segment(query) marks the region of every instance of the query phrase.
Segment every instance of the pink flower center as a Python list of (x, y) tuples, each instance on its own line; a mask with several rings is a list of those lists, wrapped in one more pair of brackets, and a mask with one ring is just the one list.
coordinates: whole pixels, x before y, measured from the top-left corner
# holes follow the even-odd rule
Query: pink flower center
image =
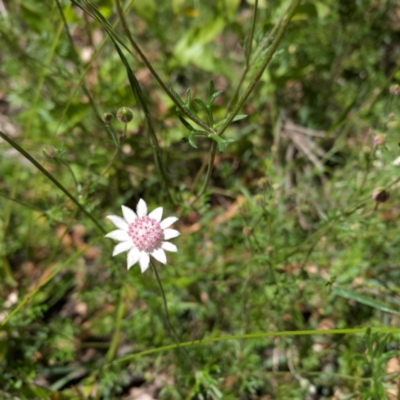
[(163, 231), (159, 223), (154, 219), (145, 216), (136, 218), (133, 223), (130, 223), (128, 227), (128, 233), (132, 240), (134, 244), (139, 250), (144, 251), (150, 251), (157, 247), (158, 247), (159, 242), (163, 235)]

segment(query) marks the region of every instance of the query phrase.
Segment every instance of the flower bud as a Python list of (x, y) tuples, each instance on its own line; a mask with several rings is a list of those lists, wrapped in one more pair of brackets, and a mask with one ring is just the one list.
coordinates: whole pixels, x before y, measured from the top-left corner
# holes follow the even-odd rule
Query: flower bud
[(248, 226), (245, 226), (243, 229), (243, 234), (246, 236), (251, 236), (252, 232), (252, 228)]
[(268, 188), (271, 184), (268, 178), (264, 177), (262, 178), (260, 178), (258, 182), (258, 186), (260, 189), (264, 189)]
[(42, 150), (44, 157), (48, 159), (54, 159), (57, 153), (57, 149), (53, 146), (49, 145), (45, 145)]
[(386, 142), (386, 135), (384, 134), (377, 134), (373, 137), (373, 141), (376, 146), (380, 146), (385, 144)]
[(112, 121), (113, 117), (114, 116), (110, 113), (107, 112), (103, 114), (102, 118), (103, 122), (108, 123)]
[(255, 204), (259, 206), (263, 206), (264, 204), (264, 198), (261, 194), (257, 194), (254, 198), (254, 200)]
[(237, 210), (239, 215), (245, 215), (247, 213), (248, 209), (246, 203), (241, 203), (240, 205), (239, 203)]
[(385, 202), (389, 199), (390, 195), (389, 194), (384, 188), (378, 187), (373, 190), (372, 197), (376, 202), (381, 203)]
[(130, 109), (126, 107), (123, 107), (118, 110), (116, 115), (119, 121), (126, 123), (130, 122), (133, 118), (133, 111)]
[(400, 85), (398, 84), (395, 84), (391, 85), (389, 89), (390, 93), (396, 96), (400, 94)]

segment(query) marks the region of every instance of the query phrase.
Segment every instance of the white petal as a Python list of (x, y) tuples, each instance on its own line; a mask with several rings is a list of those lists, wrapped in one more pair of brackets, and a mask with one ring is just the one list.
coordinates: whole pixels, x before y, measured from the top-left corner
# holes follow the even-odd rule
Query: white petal
[(152, 211), (148, 216), (149, 217), (156, 220), (158, 222), (160, 222), (162, 218), (163, 210), (162, 206)]
[(177, 247), (173, 244), (168, 242), (162, 242), (161, 248), (167, 251), (173, 252), (177, 252), (178, 251)]
[(128, 229), (128, 225), (125, 220), (118, 216), (112, 215), (110, 215), (106, 217), (111, 220), (117, 228), (127, 231)]
[(162, 248), (157, 248), (159, 249), (154, 250), (151, 254), (156, 260), (164, 264), (166, 264), (167, 261), (165, 252), (164, 251)]
[(124, 206), (121, 206), (123, 214), (124, 217), (127, 222), (128, 223), (132, 223), (137, 217), (134, 211), (128, 207)]
[(127, 259), (127, 267), (129, 270), (132, 266), (138, 262), (140, 257), (141, 253), (139, 249), (135, 247), (134, 247), (128, 252)]
[(147, 207), (146, 202), (142, 199), (140, 199), (137, 206), (137, 213), (138, 217), (143, 217), (147, 215)]
[(160, 225), (162, 229), (166, 229), (167, 228), (178, 220), (178, 218), (176, 217), (169, 217), (161, 221)]
[(123, 242), (131, 240), (127, 232), (123, 230), (115, 230), (104, 236), (106, 237)]
[(145, 252), (141, 252), (140, 256), (139, 263), (141, 270), (142, 274), (143, 273), (147, 270), (149, 266), (150, 258), (149, 254)]
[(111, 255), (115, 256), (126, 251), (130, 250), (133, 246), (133, 244), (131, 240), (129, 241), (125, 241), (118, 244), (114, 247), (113, 254)]
[(172, 229), (166, 229), (163, 231), (164, 235), (164, 240), (167, 240), (180, 236), (180, 232), (176, 230)]

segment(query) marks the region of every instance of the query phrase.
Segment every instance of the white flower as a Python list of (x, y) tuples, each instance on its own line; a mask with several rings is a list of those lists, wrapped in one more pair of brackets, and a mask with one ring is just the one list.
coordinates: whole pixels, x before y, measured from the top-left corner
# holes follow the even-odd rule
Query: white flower
[(141, 198), (138, 203), (136, 213), (131, 209), (122, 205), (123, 218), (113, 215), (107, 216), (114, 224), (118, 229), (107, 234), (106, 237), (120, 241), (114, 248), (113, 255), (114, 256), (127, 251), (127, 267), (128, 269), (138, 262), (142, 273), (148, 269), (150, 261), (150, 255), (165, 265), (167, 261), (165, 251), (177, 252), (177, 247), (173, 244), (166, 241), (181, 235), (177, 230), (167, 228), (177, 221), (178, 217), (169, 217), (161, 221), (163, 211), (162, 207), (157, 208), (148, 215), (146, 202)]

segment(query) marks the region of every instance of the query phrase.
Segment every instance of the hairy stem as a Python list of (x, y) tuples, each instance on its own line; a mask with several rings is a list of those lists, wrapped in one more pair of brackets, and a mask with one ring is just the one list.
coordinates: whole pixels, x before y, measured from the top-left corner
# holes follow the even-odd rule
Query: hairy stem
[(217, 133), (206, 124), (197, 118), (188, 110), (179, 103), (175, 98), (172, 93), (162, 80), (149, 61), (145, 55), (135, 41), (132, 36), (127, 25), (119, 0), (116, 0), (116, 2), (118, 13), (122, 26), (131, 45), (138, 54), (143, 62), (149, 70), (161, 87), (174, 103), (183, 114), (188, 118), (201, 127), (207, 132), (212, 133)]
[(222, 135), (231, 123), (255, 88), (265, 70), (272, 58), (284, 36), (291, 20), (296, 11), (297, 8), (301, 1), (302, 0), (292, 0), (291, 5), (287, 12), (286, 17), (282, 23), (277, 33), (276, 37), (274, 41), (270, 47), (267, 52), (264, 60), (261, 66), (255, 76), (251, 81), (244, 94), (239, 100), (231, 113), (229, 114), (225, 123), (218, 132), (218, 135)]
[(0, 130), (0, 137), (6, 141), (20, 153), (26, 158), (62, 191), (69, 197), (86, 216), (90, 218), (99, 229), (102, 233), (106, 233), (106, 231), (94, 216), (82, 206), (76, 198), (76, 197), (71, 194), (62, 184), (37, 161), (26, 151), (10, 138)]

